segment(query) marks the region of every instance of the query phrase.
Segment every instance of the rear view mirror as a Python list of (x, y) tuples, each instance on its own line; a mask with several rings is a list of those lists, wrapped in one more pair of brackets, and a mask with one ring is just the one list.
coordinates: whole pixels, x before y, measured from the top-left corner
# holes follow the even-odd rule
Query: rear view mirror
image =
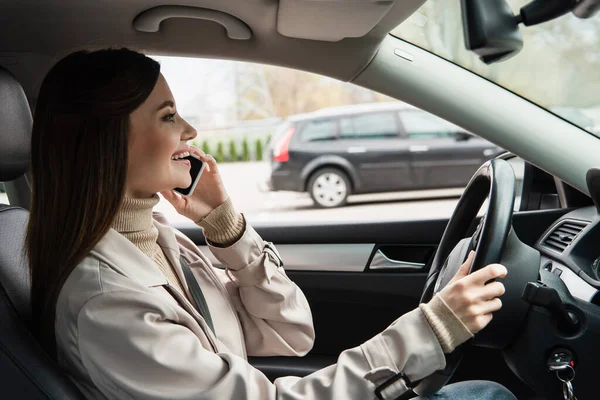
[(506, 0), (462, 0), (462, 7), (463, 25), (466, 48), (479, 56), (482, 62), (489, 64), (507, 59), (518, 53), (523, 48), (523, 39), (518, 26), (519, 21), (514, 15)]
[(479, 56), (481, 61), (488, 64), (505, 60), (517, 54), (523, 48), (523, 41), (519, 26), (520, 22), (527, 26), (531, 26), (552, 20), (572, 11), (574, 15), (580, 18), (590, 18), (600, 10), (600, 0), (532, 0), (520, 9), (518, 14), (514, 15), (506, 0), (461, 0), (463, 25), (466, 48)]

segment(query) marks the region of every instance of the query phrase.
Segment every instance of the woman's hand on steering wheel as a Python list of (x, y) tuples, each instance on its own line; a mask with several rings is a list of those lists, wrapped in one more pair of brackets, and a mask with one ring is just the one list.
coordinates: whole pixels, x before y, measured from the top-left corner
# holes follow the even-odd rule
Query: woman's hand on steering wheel
[(497, 264), (489, 265), (469, 275), (475, 252), (471, 252), (464, 264), (460, 267), (455, 276), (444, 289), (440, 290), (439, 295), (460, 321), (474, 334), (483, 329), (493, 318), (492, 313), (499, 310), (503, 305), (499, 297), (505, 293), (504, 285), (499, 281), (488, 282), (497, 278), (504, 278), (508, 271), (503, 265)]

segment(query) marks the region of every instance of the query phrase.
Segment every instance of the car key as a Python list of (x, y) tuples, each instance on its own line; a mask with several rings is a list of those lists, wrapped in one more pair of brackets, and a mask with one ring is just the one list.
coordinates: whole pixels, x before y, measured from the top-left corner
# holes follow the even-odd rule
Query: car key
[(547, 364), (549, 371), (560, 371), (570, 368), (568, 367), (575, 368), (574, 357), (571, 351), (564, 349), (556, 349), (552, 354), (548, 360)]
[(557, 349), (552, 354), (548, 360), (547, 365), (549, 370), (556, 372), (556, 376), (562, 384), (563, 388), (563, 396), (565, 400), (577, 400), (574, 394), (574, 389), (572, 383), (575, 377), (575, 366), (573, 353), (566, 349)]

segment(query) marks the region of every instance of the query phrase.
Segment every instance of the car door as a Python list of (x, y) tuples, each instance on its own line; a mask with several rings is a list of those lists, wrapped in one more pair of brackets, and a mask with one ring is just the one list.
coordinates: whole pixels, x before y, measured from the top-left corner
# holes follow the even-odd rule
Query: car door
[(395, 112), (391, 111), (373, 112), (340, 117), (340, 142), (346, 153), (345, 157), (352, 163), (360, 176), (361, 184), (359, 191), (364, 192), (393, 191), (408, 188), (413, 185), (413, 179), (410, 169), (410, 155), (406, 141), (400, 137), (398, 117)]
[(478, 168), (486, 161), (501, 153), (502, 149), (479, 137), (466, 133), (456, 126), (444, 120), (426, 112), (412, 109), (399, 111), (399, 116), (407, 138), (408, 150), (411, 155), (411, 165), (415, 181), (415, 188), (426, 189), (457, 187), (464, 187)]

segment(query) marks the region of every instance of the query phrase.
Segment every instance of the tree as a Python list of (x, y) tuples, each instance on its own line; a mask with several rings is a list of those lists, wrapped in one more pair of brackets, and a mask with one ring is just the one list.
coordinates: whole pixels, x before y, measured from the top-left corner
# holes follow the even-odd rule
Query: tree
[(233, 162), (238, 161), (237, 149), (236, 148), (235, 142), (232, 138), (229, 143), (229, 160)]
[(246, 162), (249, 161), (250, 161), (250, 154), (248, 141), (246, 137), (245, 136), (242, 142), (242, 160)]
[(220, 140), (217, 145), (217, 149), (216, 156), (215, 158), (218, 163), (220, 163), (224, 162), (225, 158), (224, 155), (223, 144)]
[(206, 154), (210, 154), (210, 148), (209, 144), (207, 140), (204, 140), (201, 147), (202, 151)]
[(262, 161), (263, 159), (263, 144), (261, 139), (257, 139), (255, 146), (256, 158), (257, 161)]

